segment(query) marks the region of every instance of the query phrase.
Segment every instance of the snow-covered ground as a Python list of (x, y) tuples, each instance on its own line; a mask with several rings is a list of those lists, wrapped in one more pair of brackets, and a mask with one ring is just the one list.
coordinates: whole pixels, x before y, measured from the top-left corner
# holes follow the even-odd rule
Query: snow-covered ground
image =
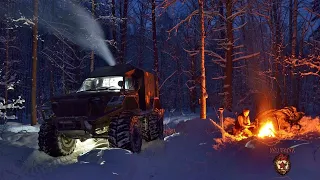
[[(75, 179), (80, 180), (97, 179), (120, 180), (174, 180), (178, 179), (191, 180), (263, 180), (271, 179), (298, 180), (318, 180), (320, 176), (320, 153), (315, 151), (318, 147), (318, 139), (314, 139), (312, 143), (303, 145), (296, 148), (295, 153), (291, 155), (292, 168), (288, 175), (284, 177), (279, 176), (274, 170), (272, 161), (276, 154), (270, 154), (268, 146), (257, 144), (255, 149), (246, 148), (241, 143), (228, 146), (225, 149), (218, 151), (213, 148), (214, 142), (214, 138), (220, 135), (212, 125), (209, 120), (203, 120), (197, 119), (198, 115), (181, 115), (180, 117), (172, 116), (165, 119), (166, 124), (172, 128), (174, 128), (176, 133), (165, 138), (165, 141), (156, 141), (144, 144), (143, 151), (139, 154), (133, 154), (125, 150), (119, 149), (106, 149), (105, 142), (101, 140), (98, 144), (92, 140), (88, 140), (84, 142), (78, 142), (76, 151), (71, 155), (65, 157), (55, 158), (49, 156), (37, 150), (37, 133), (39, 127), (32, 127), (15, 123), (8, 123), (6, 128), (1, 130), (0, 151), (0, 180), (70, 180)], [(281, 147), (288, 147), (297, 142), (285, 141), (277, 146)]]

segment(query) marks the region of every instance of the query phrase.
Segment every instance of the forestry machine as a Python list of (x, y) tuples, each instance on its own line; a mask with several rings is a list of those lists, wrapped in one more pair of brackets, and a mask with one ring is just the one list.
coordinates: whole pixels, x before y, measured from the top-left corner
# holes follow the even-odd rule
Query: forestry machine
[(82, 85), (77, 92), (53, 98), (47, 105), (43, 106), (42, 114), (44, 121), (40, 127), (38, 140), (39, 150), (55, 157), (69, 155), (75, 150), (77, 138), (81, 141), (91, 138), (107, 138), (110, 147), (121, 148), (137, 153), (141, 152), (142, 140), (149, 141), (157, 139), (163, 139), (163, 125), (164, 109), (162, 109), (157, 93), (155, 82), (155, 77), (152, 73), (144, 71), (129, 64), (123, 65), (109, 66), (94, 70), (88, 78), (83, 81)]

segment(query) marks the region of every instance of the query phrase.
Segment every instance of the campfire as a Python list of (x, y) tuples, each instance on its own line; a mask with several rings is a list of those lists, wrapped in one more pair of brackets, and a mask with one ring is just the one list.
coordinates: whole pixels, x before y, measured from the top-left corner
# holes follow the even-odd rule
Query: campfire
[(258, 137), (262, 138), (267, 137), (275, 137), (275, 129), (273, 125), (272, 121), (268, 121), (259, 129), (258, 136)]
[(210, 120), (213, 125), (221, 131), (222, 137), (214, 138), (216, 144), (212, 146), (216, 149), (224, 148), (228, 144), (238, 142), (250, 138), (250, 139), (246, 141), (250, 141), (253, 139), (259, 141), (258, 139), (269, 142), (269, 140), (274, 141), (276, 137), (277, 142), (283, 140), (307, 140), (317, 138), (317, 140), (320, 135), (320, 118), (305, 117), (303, 112), (298, 112), (295, 107), (285, 107), (281, 109), (273, 109), (265, 111), (257, 115), (255, 119), (252, 123), (252, 127), (249, 128), (253, 135), (253, 136), (247, 136), (246, 132), (242, 131), (235, 131), (234, 127), (236, 119), (231, 118), (227, 117), (223, 119), (223, 123), (218, 124), (218, 123), (211, 119)]

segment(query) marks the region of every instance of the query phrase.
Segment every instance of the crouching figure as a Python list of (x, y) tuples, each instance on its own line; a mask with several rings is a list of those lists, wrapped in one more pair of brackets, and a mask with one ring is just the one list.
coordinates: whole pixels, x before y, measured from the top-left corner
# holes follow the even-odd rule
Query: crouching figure
[(236, 135), (240, 135), (238, 134), (244, 135), (249, 137), (253, 136), (251, 129), (255, 127), (255, 125), (252, 125), (250, 121), (249, 115), (250, 111), (249, 109), (244, 109), (242, 113), (237, 116), (237, 120), (235, 122), (235, 126), (233, 130), (233, 134)]

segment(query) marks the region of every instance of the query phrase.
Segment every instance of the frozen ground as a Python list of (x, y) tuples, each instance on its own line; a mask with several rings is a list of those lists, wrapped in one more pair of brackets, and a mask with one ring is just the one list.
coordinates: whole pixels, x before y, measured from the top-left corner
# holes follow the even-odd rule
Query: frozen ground
[[(261, 144), (257, 144), (255, 149), (249, 149), (244, 147), (241, 143), (227, 147), (221, 151), (217, 151), (212, 148), (214, 141), (212, 139), (220, 135), (208, 120), (202, 120), (198, 119), (193, 115), (182, 115), (179, 117), (173, 116), (165, 118), (166, 123), (175, 128), (176, 134), (166, 137), (165, 142), (157, 141), (144, 144), (143, 151), (139, 154), (132, 154), (126, 150), (118, 149), (103, 149), (104, 145), (98, 146), (91, 140), (77, 144), (77, 149), (72, 155), (58, 158), (53, 158), (37, 150), (37, 135), (38, 127), (32, 127), (15, 123), (9, 123), (5, 131), (1, 131), (0, 150), (0, 180), (66, 180), (75, 179), (80, 180), (97, 179), (120, 180), (173, 180), (177, 179), (192, 180), (266, 180), (270, 179), (295, 180), (318, 180), (320, 176), (320, 153), (314, 151), (318, 146), (318, 139), (316, 139), (310, 144), (303, 145), (296, 148), (296, 153), (291, 155), (292, 164), (292, 168), (287, 177), (281, 177), (274, 172), (272, 161), (276, 154), (270, 154), (267, 146)], [(292, 141), (287, 141), (277, 145), (280, 147), (288, 147), (296, 143)], [(104, 142), (100, 141), (99, 144)]]

